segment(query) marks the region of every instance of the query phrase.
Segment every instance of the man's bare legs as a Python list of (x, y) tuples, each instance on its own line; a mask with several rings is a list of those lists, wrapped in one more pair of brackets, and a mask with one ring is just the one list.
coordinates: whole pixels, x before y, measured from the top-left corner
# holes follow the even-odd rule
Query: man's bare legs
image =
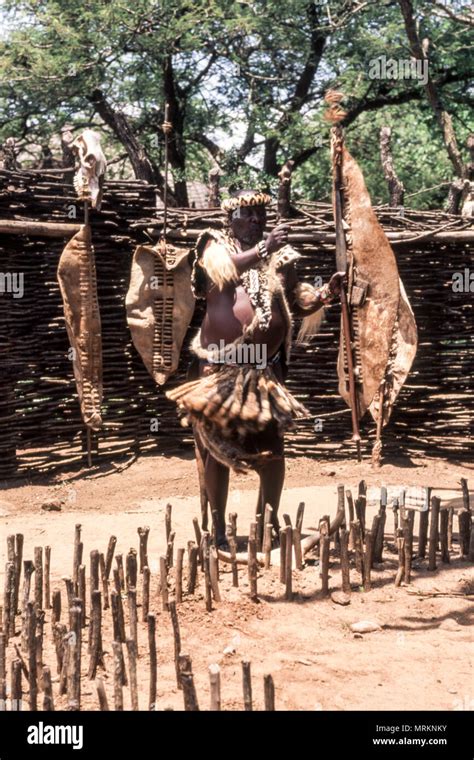
[(216, 538), (218, 546), (226, 542), (226, 525), (225, 516), (229, 485), (229, 468), (219, 462), (207, 451), (205, 462), (205, 482), (211, 513), (217, 512)]
[(285, 461), (283, 456), (272, 460), (259, 469), (260, 484), (258, 509), (264, 510), (266, 504), (269, 504), (273, 510), (272, 517), (273, 527), (278, 537), (279, 531), (278, 510), (285, 477)]

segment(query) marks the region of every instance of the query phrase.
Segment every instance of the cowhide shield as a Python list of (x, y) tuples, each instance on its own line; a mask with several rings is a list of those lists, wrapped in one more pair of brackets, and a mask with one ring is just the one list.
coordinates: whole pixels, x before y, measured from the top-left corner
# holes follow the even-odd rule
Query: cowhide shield
[(194, 312), (195, 300), (191, 288), (191, 267), (188, 260), (188, 251), (160, 243), (156, 246), (137, 246), (133, 256), (129, 289), (126, 298), (127, 321), (130, 329), (133, 342), (143, 361), (145, 366), (157, 384), (164, 384), (170, 375), (177, 370), (183, 342)]
[(101, 410), (100, 408), (103, 396), (102, 377), (102, 351), (101, 324), (98, 300), (94, 252), (91, 242), (91, 231), (89, 225), (84, 225), (76, 235), (68, 242), (61, 255), (57, 272), (58, 280), (63, 302), (66, 327), (72, 351), (73, 367), (83, 422), (93, 430), (99, 430), (102, 425)]
[[(344, 220), (347, 224), (346, 235), (349, 264), (349, 301), (353, 303), (358, 283), (365, 283), (367, 287), (366, 294), (359, 305), (351, 305), (352, 332), (355, 344), (356, 370), (358, 374), (357, 393), (360, 418), (369, 409), (374, 419), (378, 418), (380, 387), (385, 381), (384, 423), (388, 420), (392, 406), (406, 378), (416, 353), (417, 343), (416, 323), (402, 284), (399, 278), (395, 256), (388, 240), (374, 212), (361, 170), (347, 150), (343, 146)], [(338, 361), (339, 391), (344, 400), (350, 405), (343, 334), (341, 328), (341, 341)]]

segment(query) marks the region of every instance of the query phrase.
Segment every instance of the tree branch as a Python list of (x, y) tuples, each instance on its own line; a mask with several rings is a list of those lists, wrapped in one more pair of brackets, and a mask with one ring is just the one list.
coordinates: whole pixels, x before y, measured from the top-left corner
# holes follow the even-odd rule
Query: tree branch
[(460, 178), (467, 178), (467, 168), (462, 159), (458, 146), (450, 115), (443, 107), (436, 87), (429, 73), (428, 58), (424, 50), (417, 30), (412, 0), (398, 0), (404, 20), (405, 27), (412, 53), (416, 59), (424, 62), (427, 68), (426, 84), (424, 86), (427, 98), (434, 112), (439, 125), (442, 131), (445, 145), (456, 174)]

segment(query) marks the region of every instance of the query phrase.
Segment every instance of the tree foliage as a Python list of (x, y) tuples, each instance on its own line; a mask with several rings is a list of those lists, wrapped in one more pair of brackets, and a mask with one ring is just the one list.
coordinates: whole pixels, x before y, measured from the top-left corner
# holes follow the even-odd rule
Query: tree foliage
[[(395, 164), (409, 194), (451, 180), (452, 172), (439, 129), (419, 80), (369, 77), (370, 67), (377, 58), (409, 60), (411, 54), (398, 1), (392, 0), (285, 0), (134, 0), (90, 0), (85, 4), (64, 0), (2, 0), (3, 31), (0, 37), (0, 142), (13, 135), (37, 163), (39, 146), (52, 146), (63, 125), (69, 123), (79, 130), (89, 125), (101, 131), (112, 170), (123, 177), (134, 173), (164, 188), (162, 125), (165, 101), (169, 103), (173, 132), (170, 148), (174, 202), (187, 204), (186, 179), (206, 181), (209, 168), (219, 165), (225, 185), (254, 181), (275, 185), (280, 166), (289, 158), (295, 162), (294, 188), (297, 193), (312, 198), (328, 197), (328, 127), (323, 118), (323, 95), (330, 86), (346, 93), (347, 141), (366, 174), (371, 192), (381, 201), (388, 199), (380, 167), (378, 132), (383, 123), (392, 125)], [(449, 4), (420, 0), (415, 7), (419, 35), (427, 44), (430, 72), (446, 110), (451, 114), (459, 146), (464, 150), (472, 108), (471, 23), (466, 4), (453, 0)], [(431, 193), (413, 195), (413, 205), (438, 205), (446, 193), (442, 186)]]

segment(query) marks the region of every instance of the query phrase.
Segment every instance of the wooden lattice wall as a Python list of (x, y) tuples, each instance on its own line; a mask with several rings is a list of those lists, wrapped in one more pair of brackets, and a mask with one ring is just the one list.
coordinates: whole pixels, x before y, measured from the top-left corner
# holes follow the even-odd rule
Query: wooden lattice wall
[[(0, 234), (0, 273), (24, 273), (24, 297), (15, 299), (11, 293), (0, 293), (0, 478), (85, 461), (85, 432), (80, 416), (55, 270), (65, 239)], [(439, 240), (428, 234), (412, 242), (398, 242), (395, 249), (401, 275), (417, 319), (419, 331), (419, 352), (385, 435), (386, 453), (407, 454), (417, 451), (459, 459), (473, 459), (471, 436), (474, 405), (473, 294), (453, 292), (452, 274), (472, 267), (472, 248), (469, 243)], [(104, 430), (93, 438), (93, 463), (147, 451), (165, 455), (191, 445), (190, 433), (179, 426), (174, 407), (153, 383), (131, 343), (124, 304), (134, 244), (147, 241), (146, 231), (158, 223), (154, 188), (139, 182), (107, 182), (102, 211), (91, 215), (103, 333), (104, 371)], [(321, 333), (309, 348), (295, 349), (288, 384), (322, 422), (315, 432), (314, 421), (304, 421), (288, 440), (287, 452), (324, 458), (350, 455), (350, 418), (337, 392), (336, 362), (339, 309), (333, 306)], [(80, 222), (81, 210), (77, 203), (77, 220), (70, 217), (76, 202), (71, 189), (57, 179), (33, 173), (0, 171), (0, 220), (19, 219), (53, 222)], [(305, 256), (299, 268), (303, 279), (313, 280), (316, 273), (326, 279), (335, 268), (329, 207), (305, 204), (296, 218), (301, 227), (293, 243)], [(196, 230), (217, 216), (192, 210), (172, 213), (170, 223), (173, 241), (192, 248)], [(394, 221), (394, 212), (380, 211), (380, 218), (386, 229), (410, 230), (415, 238), (431, 227), (455, 223), (439, 213), (433, 220), (414, 212)], [(374, 426), (367, 417), (362, 426), (367, 454)], [(171, 382), (172, 386), (183, 379), (190, 356), (185, 350), (178, 375)], [(198, 307), (185, 345), (202, 319), (202, 306)]]

